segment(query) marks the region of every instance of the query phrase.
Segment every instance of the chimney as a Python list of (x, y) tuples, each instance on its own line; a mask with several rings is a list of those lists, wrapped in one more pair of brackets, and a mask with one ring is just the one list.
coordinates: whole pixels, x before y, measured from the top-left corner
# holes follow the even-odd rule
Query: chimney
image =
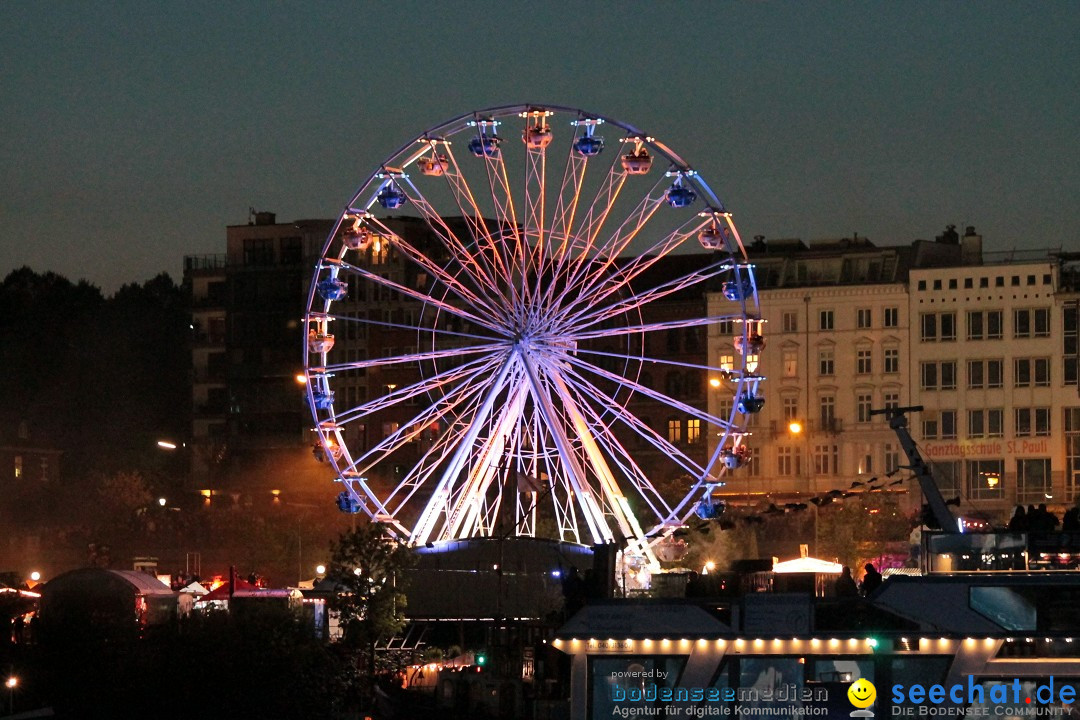
[(964, 265), (982, 265), (982, 235), (976, 234), (974, 226), (967, 226), (962, 241), (961, 254), (961, 258)]

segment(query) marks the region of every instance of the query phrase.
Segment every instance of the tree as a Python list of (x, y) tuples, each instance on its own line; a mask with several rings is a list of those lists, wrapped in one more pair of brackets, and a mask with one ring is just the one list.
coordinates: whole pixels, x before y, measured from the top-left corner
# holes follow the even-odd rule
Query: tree
[(341, 535), (331, 549), (332, 557), (325, 581), (335, 590), (329, 608), (338, 614), (343, 633), (341, 643), (354, 654), (358, 662), (366, 661), (370, 677), (375, 673), (375, 643), (382, 639), (388, 639), (403, 629), (406, 623), (405, 611), (407, 603), (403, 571), (413, 564), (414, 558), (410, 550), (392, 537), (383, 525), (371, 523)]

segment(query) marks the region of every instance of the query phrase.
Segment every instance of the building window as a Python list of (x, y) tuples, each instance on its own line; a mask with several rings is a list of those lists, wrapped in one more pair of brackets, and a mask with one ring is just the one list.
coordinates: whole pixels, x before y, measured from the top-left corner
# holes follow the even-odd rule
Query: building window
[(921, 422), (922, 435), (923, 439), (936, 439), (938, 435), (939, 422), (937, 416), (924, 412)]
[(921, 318), (921, 332), (920, 339), (924, 342), (930, 342), (939, 341), (943, 342), (956, 341), (956, 312), (945, 312), (943, 313), (922, 313)]
[(883, 326), (886, 328), (894, 328), (899, 327), (899, 309), (896, 307), (888, 307), (883, 309)]
[(1026, 408), (1015, 408), (1014, 412), (1015, 430), (1015, 435), (1020, 437), (1037, 436), (1050, 436), (1050, 407)]
[(995, 499), (1003, 497), (1004, 469), (1004, 461), (1000, 459), (993, 460), (970, 460), (965, 463), (965, 473), (967, 485), (967, 495), (973, 499)]
[(984, 361), (980, 360), (968, 360), (967, 367), (968, 380), (967, 387), (970, 389), (980, 389), (985, 386), (984, 371)]
[(1048, 387), (1050, 383), (1050, 367), (1049, 358), (1015, 358), (1014, 363), (1014, 386), (1019, 387)]
[(1064, 381), (1065, 385), (1077, 385), (1080, 374), (1078, 370), (1078, 356), (1080, 356), (1080, 345), (1078, 345), (1078, 318), (1080, 314), (1077, 304), (1067, 304), (1064, 308), (1062, 316), (1063, 358)]
[(688, 419), (686, 428), (687, 444), (696, 444), (700, 441), (701, 433), (701, 421), (695, 418), (693, 419)]
[(968, 389), (1000, 388), (1003, 384), (1003, 360), (995, 359), (993, 360), (969, 360), (967, 364), (968, 376)]
[(830, 331), (834, 329), (834, 310), (821, 310), (819, 313), (819, 330), (824, 331)]
[(885, 467), (884, 469), (887, 474), (894, 474), (900, 466), (900, 460), (898, 447), (890, 443), (885, 443)]
[(857, 349), (856, 364), (856, 372), (860, 375), (867, 375), (872, 373), (872, 349)]
[(834, 376), (834, 351), (831, 349), (819, 351), (819, 375), (826, 376)]
[(937, 315), (934, 313), (924, 313), (920, 315), (921, 323), (921, 332), (920, 339), (924, 342), (931, 342), (937, 340)]
[(681, 420), (677, 419), (668, 419), (668, 441), (673, 444), (681, 443)]
[(835, 397), (831, 395), (824, 395), (820, 397), (820, 412), (819, 416), (822, 430), (832, 430), (836, 424), (835, 409)]
[(949, 495), (955, 495), (960, 492), (962, 471), (961, 461), (937, 461), (933, 463), (933, 474), (941, 493)]
[(14, 476), (16, 479), (23, 477), (24, 467), (24, 463), (22, 455), (16, 455), (14, 458)]
[(798, 376), (798, 353), (796, 349), (785, 349), (782, 351), (783, 373), (784, 377), (794, 378)]
[(1064, 408), (1064, 419), (1066, 462), (1065, 482), (1066, 486), (1066, 501), (1073, 501), (1080, 497), (1080, 407)]
[(883, 365), (883, 372), (887, 374), (894, 374), (899, 373), (899, 349), (895, 348), (884, 348)]
[(1004, 411), (1000, 408), (987, 409), (987, 437), (1003, 437), (1004, 433)]
[(1038, 459), (1017, 459), (1016, 464), (1017, 502), (1024, 503), (1044, 503), (1051, 495), (1051, 462), (1049, 458), (1040, 458)]
[(793, 477), (801, 475), (801, 454), (798, 447), (782, 446), (777, 449), (777, 475), (784, 477)]
[(867, 329), (871, 328), (871, 321), (872, 311), (868, 308), (861, 308), (856, 310), (857, 318), (857, 328), (862, 329)]
[(872, 349), (869, 348), (857, 349), (856, 360), (856, 373), (862, 375), (867, 375), (872, 373)]
[(727, 372), (730, 372), (734, 370), (734, 355), (724, 354), (720, 355), (719, 364), (720, 369)]
[(784, 333), (794, 333), (798, 332), (798, 313), (794, 311), (785, 311), (782, 315), (782, 327)]
[(985, 419), (985, 411), (981, 409), (968, 410), (968, 430), (967, 434), (969, 438), (981, 438), (986, 434)]
[(967, 311), (967, 340), (980, 340), (984, 339), (985, 330), (984, 325), (984, 313), (981, 311)]
[(1033, 310), (1033, 337), (1049, 337), (1050, 333), (1050, 308), (1039, 308)]
[(783, 417), (785, 422), (790, 422), (796, 420), (798, 417), (798, 397), (782, 397)]
[(1031, 337), (1032, 330), (1031, 323), (1031, 311), (1027, 309), (1018, 309), (1014, 311), (1014, 338), (1024, 338)]
[(861, 393), (856, 395), (857, 422), (862, 423), (869, 423), (871, 420), (870, 412), (872, 408), (872, 395), (868, 393)]
[(899, 407), (899, 393), (896, 391), (885, 391), (883, 394), (883, 403), (885, 408), (895, 408)]
[(816, 445), (814, 449), (814, 470), (816, 475), (835, 475), (839, 474), (839, 447), (834, 444), (830, 445)]
[(1050, 338), (1050, 308), (1037, 308), (1033, 310), (1026, 309), (1013, 311), (1013, 336), (1019, 338)]
[(921, 389), (926, 390), (952, 390), (956, 388), (956, 361), (941, 361), (937, 362), (921, 362)]
[(940, 414), (940, 430), (942, 439), (955, 439), (957, 436), (957, 411), (953, 410), (943, 410)]
[(948, 313), (941, 313), (939, 318), (940, 334), (939, 339), (944, 342), (956, 340), (956, 312), (950, 312)]

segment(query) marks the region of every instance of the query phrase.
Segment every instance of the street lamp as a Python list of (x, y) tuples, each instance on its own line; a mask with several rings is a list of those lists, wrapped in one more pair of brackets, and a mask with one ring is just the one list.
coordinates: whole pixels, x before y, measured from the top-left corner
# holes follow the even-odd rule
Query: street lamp
[(788, 425), (788, 429), (791, 434), (796, 435), (801, 434), (803, 427), (800, 421), (796, 420), (791, 420)]
[(316, 570), (317, 575), (321, 576), (325, 575), (326, 569), (325, 565), (319, 564), (321, 565), (317, 565)]
[(160, 448), (168, 450), (174, 450), (178, 447), (176, 443), (166, 440), (158, 440), (156, 444)]
[(40, 581), (41, 577), (41, 573), (38, 571), (32, 571), (30, 574), (30, 580), (36, 583)]
[(14, 676), (9, 676), (6, 681), (5, 684), (9, 691), (9, 706), (8, 715), (14, 715), (13, 705), (14, 701), (14, 695), (15, 689), (18, 684), (18, 678)]
[(160, 497), (159, 499), (158, 497), (158, 502), (159, 506), (164, 507), (166, 506), (167, 502), (166, 498), (162, 497)]

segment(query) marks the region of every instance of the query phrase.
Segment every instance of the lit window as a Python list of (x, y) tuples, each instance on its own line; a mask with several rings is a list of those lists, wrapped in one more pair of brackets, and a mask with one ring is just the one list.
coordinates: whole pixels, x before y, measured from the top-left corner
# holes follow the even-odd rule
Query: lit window
[(700, 441), (701, 433), (701, 424), (699, 419), (688, 419), (686, 428), (687, 444), (695, 444)]

